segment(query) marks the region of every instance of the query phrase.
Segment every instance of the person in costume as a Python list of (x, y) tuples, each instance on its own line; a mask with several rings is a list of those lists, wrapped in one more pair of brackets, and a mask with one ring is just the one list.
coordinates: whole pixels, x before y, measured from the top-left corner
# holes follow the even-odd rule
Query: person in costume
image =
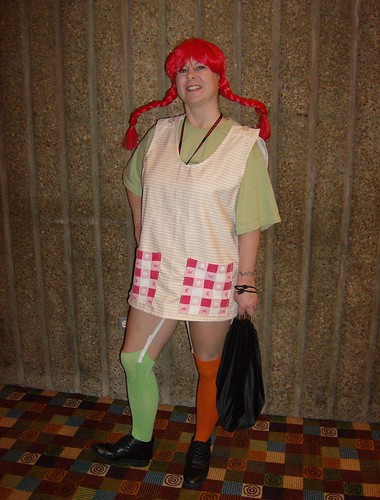
[[(179, 321), (186, 321), (193, 354), (199, 375), (196, 397), (196, 429), (186, 457), (184, 472), (184, 486), (199, 487), (207, 476), (211, 459), (212, 433), (218, 419), (216, 404), (216, 378), (226, 335), (232, 320), (237, 314), (253, 316), (259, 301), (255, 281), (255, 270), (261, 232), (280, 220), (267, 169), (268, 158), (265, 142), (271, 134), (265, 106), (260, 102), (233, 94), (226, 77), (226, 57), (219, 47), (202, 39), (193, 38), (184, 41), (169, 54), (164, 68), (172, 83), (163, 100), (152, 102), (132, 112), (124, 144), (129, 150), (137, 147), (126, 168), (123, 177), (133, 218), (137, 247), (133, 281), (128, 300), (130, 306), (121, 360), (127, 378), (128, 396), (132, 417), (132, 432), (115, 443), (98, 443), (93, 447), (97, 454), (113, 462), (121, 460), (135, 466), (146, 466), (152, 457), (154, 423), (158, 406), (158, 388), (154, 372), (155, 361), (173, 334)], [(182, 100), (185, 113), (179, 116), (160, 119), (139, 143), (135, 128), (139, 115), (153, 108), (167, 106), (178, 97)], [(219, 111), (219, 95), (255, 109), (260, 116), (258, 128), (243, 127)]]

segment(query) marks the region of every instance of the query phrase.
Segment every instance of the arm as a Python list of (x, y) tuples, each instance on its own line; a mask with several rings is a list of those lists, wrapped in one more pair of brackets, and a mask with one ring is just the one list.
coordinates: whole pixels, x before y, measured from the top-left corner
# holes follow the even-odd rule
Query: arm
[(141, 197), (135, 194), (129, 190), (127, 190), (127, 195), (129, 204), (131, 209), (134, 227), (134, 232), (137, 245), (139, 245), (141, 230)]
[[(257, 230), (238, 235), (239, 249), (239, 265), (238, 276), (236, 285), (244, 285), (255, 286), (255, 269), (260, 239), (260, 229)], [(250, 293), (246, 292), (238, 294), (235, 288), (234, 293), (234, 299), (238, 305), (238, 315), (248, 314), (249, 316), (253, 316), (259, 301), (258, 295), (255, 293)]]

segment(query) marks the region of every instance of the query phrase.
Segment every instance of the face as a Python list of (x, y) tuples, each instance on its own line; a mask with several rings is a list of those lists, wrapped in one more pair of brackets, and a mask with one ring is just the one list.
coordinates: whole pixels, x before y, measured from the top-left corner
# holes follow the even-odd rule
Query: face
[(219, 90), (219, 75), (211, 71), (209, 67), (190, 58), (182, 68), (180, 68), (176, 76), (176, 83), (178, 94), (185, 105), (196, 105), (212, 103), (217, 103)]

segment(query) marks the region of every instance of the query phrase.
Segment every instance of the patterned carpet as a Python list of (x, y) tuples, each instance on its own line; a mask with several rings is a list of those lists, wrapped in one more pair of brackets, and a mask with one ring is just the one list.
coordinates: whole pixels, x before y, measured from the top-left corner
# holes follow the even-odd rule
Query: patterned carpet
[(253, 429), (229, 434), (217, 426), (214, 438), (212, 462), (208, 477), (200, 490), (182, 488), (182, 472), (186, 452), (194, 430), (193, 408), (160, 406), (155, 431), (155, 452), (149, 467), (137, 468), (102, 463), (92, 455), (91, 447), (94, 442), (105, 440), (115, 441), (129, 431), (131, 418), (124, 401), (0, 385), (0, 499), (35, 500), (70, 498), (81, 500), (145, 499), (174, 499), (231, 500), (241, 498), (331, 500), (380, 499), (380, 424), (338, 422), (262, 415)]

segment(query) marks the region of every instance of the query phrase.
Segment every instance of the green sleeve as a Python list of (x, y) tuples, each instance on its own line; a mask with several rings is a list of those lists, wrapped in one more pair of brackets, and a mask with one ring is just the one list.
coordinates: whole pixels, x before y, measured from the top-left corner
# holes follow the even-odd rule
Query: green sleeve
[(142, 196), (142, 190), (141, 177), (143, 165), (146, 153), (148, 150), (154, 135), (154, 127), (152, 127), (143, 138), (140, 142), (127, 164), (123, 172), (123, 182), (127, 190), (128, 190), (140, 197)]
[(260, 228), (263, 231), (281, 220), (279, 214), (272, 187), (267, 169), (266, 160), (261, 150), (258, 142), (256, 142), (249, 156), (237, 199), (236, 228), (237, 234), (243, 234)]

